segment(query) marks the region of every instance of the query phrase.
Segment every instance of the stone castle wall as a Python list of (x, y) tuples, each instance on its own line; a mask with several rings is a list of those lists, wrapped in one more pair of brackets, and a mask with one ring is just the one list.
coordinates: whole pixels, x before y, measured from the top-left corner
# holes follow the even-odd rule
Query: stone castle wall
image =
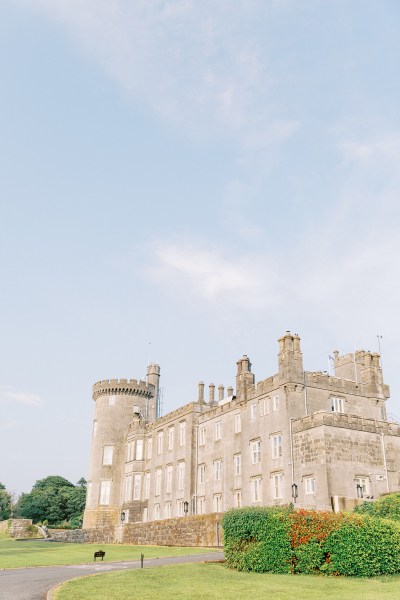
[(142, 523), (137, 523), (105, 528), (68, 530), (49, 533), (54, 541), (69, 543), (112, 543), (118, 541), (126, 544), (141, 545), (176, 546), (193, 547), (221, 547), (223, 543), (223, 532), (221, 524), (222, 514), (218, 513), (213, 514), (192, 516)]
[(115, 527), (106, 527), (108, 528), (90, 529), (84, 529), (68, 530), (53, 532), (49, 529), (49, 534), (52, 540), (57, 542), (72, 543), (113, 543), (115, 540)]
[(218, 513), (190, 516), (143, 523), (129, 524), (123, 527), (123, 534), (122, 541), (125, 543), (143, 545), (211, 547), (221, 547), (223, 544), (223, 532), (221, 524), (222, 515)]

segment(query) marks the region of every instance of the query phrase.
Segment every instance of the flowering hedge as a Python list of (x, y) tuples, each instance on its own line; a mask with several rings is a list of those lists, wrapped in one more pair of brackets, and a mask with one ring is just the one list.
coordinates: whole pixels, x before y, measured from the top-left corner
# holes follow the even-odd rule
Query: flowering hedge
[(277, 508), (262, 507), (238, 509), (227, 512), (223, 518), (225, 553), (228, 566), (243, 571), (249, 571), (283, 573), (324, 573), (338, 575), (370, 576), (400, 572), (400, 524), (391, 521), (352, 513), (331, 513), (319, 511), (298, 510), (294, 511), (291, 507)]

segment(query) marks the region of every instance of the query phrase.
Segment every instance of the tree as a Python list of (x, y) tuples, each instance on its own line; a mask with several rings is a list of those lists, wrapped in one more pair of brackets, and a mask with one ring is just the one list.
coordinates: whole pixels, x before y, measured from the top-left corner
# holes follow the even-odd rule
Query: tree
[(18, 501), (16, 509), (19, 516), (32, 519), (35, 523), (46, 519), (50, 525), (58, 524), (64, 521), (68, 521), (75, 517), (80, 519), (84, 508), (86, 496), (86, 482), (82, 477), (76, 486), (61, 476), (48, 476), (46, 478), (36, 481), (30, 493), (22, 495)]
[(11, 515), (12, 509), (12, 495), (6, 489), (5, 485), (0, 482), (0, 521), (9, 519)]

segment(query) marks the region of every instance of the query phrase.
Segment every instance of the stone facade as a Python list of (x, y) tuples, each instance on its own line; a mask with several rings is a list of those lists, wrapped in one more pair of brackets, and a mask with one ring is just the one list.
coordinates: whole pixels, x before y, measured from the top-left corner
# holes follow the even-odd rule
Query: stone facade
[(115, 525), (119, 541), (145, 539), (148, 531), (164, 522), (163, 531), (169, 531), (177, 517), (204, 515), (223, 512), (233, 507), (282, 504), (295, 501), (298, 506), (329, 510), (352, 506), (360, 500), (399, 490), (400, 436), (399, 425), (387, 421), (385, 405), (390, 389), (383, 381), (378, 354), (361, 350), (344, 356), (334, 353), (334, 374), (304, 371), (299, 335), (287, 332), (279, 341), (278, 373), (256, 383), (249, 358), (245, 355), (237, 361), (236, 390), (219, 385), (216, 397), (214, 384), (210, 384), (208, 403), (204, 397), (204, 383), (199, 383), (197, 400), (161, 417), (158, 410), (159, 365), (149, 365), (147, 381), (125, 380), (105, 380), (94, 385), (95, 414), (87, 501), (83, 528), (98, 529)]

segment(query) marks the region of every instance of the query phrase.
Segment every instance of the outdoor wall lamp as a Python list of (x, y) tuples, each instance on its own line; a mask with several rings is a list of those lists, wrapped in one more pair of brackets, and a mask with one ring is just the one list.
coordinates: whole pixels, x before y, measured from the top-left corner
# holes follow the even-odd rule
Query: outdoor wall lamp
[(292, 498), (295, 503), (298, 496), (298, 487), (296, 483), (294, 483), (291, 485), (292, 491)]

